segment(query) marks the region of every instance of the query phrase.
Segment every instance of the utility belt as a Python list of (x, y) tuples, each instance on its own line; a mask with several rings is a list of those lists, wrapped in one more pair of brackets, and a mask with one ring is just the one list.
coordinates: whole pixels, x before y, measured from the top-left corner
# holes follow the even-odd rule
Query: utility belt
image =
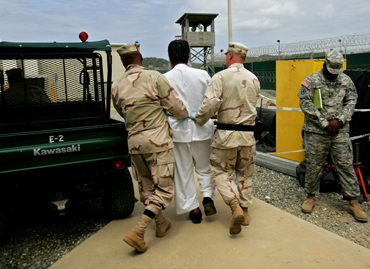
[(247, 125), (243, 125), (229, 124), (218, 123), (217, 125), (217, 129), (221, 130), (225, 130), (242, 131), (255, 131), (256, 127), (256, 126)]
[(254, 136), (256, 140), (260, 140), (261, 139), (262, 125), (259, 121), (256, 121), (256, 125), (253, 126), (249, 125), (244, 125), (228, 124), (218, 123), (217, 125), (217, 129), (220, 130), (240, 131), (245, 131), (254, 132)]

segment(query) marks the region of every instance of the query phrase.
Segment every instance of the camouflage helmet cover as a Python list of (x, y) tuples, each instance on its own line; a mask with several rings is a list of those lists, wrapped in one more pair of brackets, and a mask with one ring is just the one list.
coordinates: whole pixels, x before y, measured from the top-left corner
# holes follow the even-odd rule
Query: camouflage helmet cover
[(335, 50), (332, 50), (328, 52), (325, 59), (326, 66), (328, 70), (331, 74), (339, 74), (343, 72), (343, 64), (344, 60), (343, 55), (339, 52)]

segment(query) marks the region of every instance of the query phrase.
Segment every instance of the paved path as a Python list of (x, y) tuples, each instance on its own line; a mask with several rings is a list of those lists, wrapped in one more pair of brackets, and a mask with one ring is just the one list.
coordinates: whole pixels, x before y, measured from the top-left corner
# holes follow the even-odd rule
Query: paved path
[[(218, 192), (214, 200), (218, 211), (217, 215), (204, 217), (202, 224), (192, 224), (187, 214), (176, 215), (174, 202), (164, 211), (164, 215), (172, 220), (172, 227), (164, 238), (156, 238), (154, 220), (145, 233), (145, 239), (149, 245), (148, 250), (141, 255), (122, 241), (126, 233), (135, 226), (144, 209), (141, 203), (136, 204), (133, 214), (125, 219), (112, 221), (97, 233), (85, 241), (52, 266), (52, 269), (66, 268), (70, 269), (121, 268), (326, 268), (370, 268), (370, 250), (285, 212), (255, 198), (253, 205), (250, 210), (251, 224), (238, 235), (234, 236), (229, 235), (228, 226), (231, 215), (230, 210), (224, 203)], [(138, 198), (137, 189), (134, 190)]]

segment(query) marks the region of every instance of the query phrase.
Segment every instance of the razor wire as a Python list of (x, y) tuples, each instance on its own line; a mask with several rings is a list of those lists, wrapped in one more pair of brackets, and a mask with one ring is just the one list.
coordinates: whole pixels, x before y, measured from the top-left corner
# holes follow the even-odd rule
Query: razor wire
[(248, 52), (246, 62), (256, 62), (280, 59), (297, 58), (301, 57), (308, 58), (320, 57), (325, 56), (326, 52), (332, 49), (340, 50), (344, 54), (345, 58), (347, 54), (353, 54), (369, 52), (370, 50), (370, 32), (365, 34), (359, 34), (340, 36), (336, 37), (313, 40), (292, 43), (271, 45), (254, 48), (250, 48)]
[(254, 71), (253, 74), (256, 75), (260, 82), (276, 82), (276, 72), (274, 71), (266, 71), (260, 70), (262, 71)]

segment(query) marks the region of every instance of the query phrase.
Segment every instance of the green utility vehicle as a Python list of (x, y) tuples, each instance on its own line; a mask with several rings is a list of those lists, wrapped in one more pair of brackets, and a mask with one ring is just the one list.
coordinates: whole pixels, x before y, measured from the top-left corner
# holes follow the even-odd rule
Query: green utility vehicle
[(110, 218), (124, 218), (132, 213), (135, 201), (132, 179), (128, 170), (130, 163), (127, 145), (127, 133), (123, 122), (110, 118), (111, 100), (112, 60), (110, 43), (106, 40), (94, 42), (68, 43), (28, 43), (0, 42), (0, 82), (1, 86), (0, 111), (0, 239), (6, 234), (7, 215), (18, 210), (31, 210), (38, 206), (49, 206), (59, 210), (60, 214), (64, 214), (69, 205), (83, 198), (103, 197), (105, 211)]

